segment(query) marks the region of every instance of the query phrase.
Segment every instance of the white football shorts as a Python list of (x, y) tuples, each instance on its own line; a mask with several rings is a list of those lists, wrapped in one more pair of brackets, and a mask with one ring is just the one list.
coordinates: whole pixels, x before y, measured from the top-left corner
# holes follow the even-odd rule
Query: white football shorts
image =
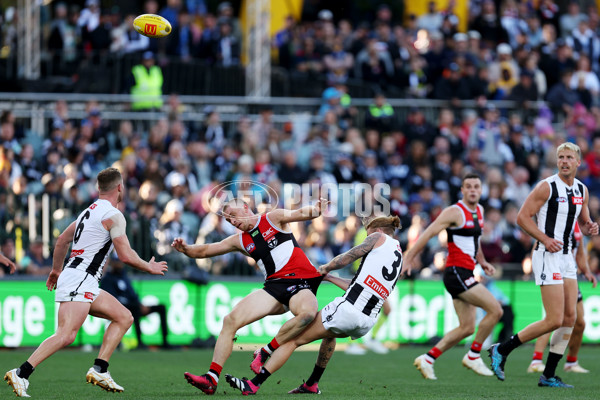
[(372, 328), (377, 319), (366, 315), (356, 308), (342, 297), (338, 297), (324, 307), (321, 312), (322, 322), (325, 328), (338, 335), (343, 335), (350, 336), (353, 340), (363, 336)]
[(55, 293), (55, 302), (66, 302), (71, 301), (92, 303), (96, 299), (99, 294), (100, 290), (98, 281), (91, 275), (83, 271), (73, 268), (65, 268), (59, 276)]
[(546, 285), (563, 284), (563, 279), (577, 279), (577, 267), (573, 254), (564, 254), (561, 252), (555, 253), (551, 253), (547, 251), (535, 250), (532, 257), (532, 269), (535, 279), (537, 285)]

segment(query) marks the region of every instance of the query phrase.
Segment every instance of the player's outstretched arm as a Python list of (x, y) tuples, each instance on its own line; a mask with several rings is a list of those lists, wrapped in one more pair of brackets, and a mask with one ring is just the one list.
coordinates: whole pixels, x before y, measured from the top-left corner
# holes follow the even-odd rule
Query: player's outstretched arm
[(325, 275), (331, 271), (339, 269), (357, 260), (365, 255), (374, 248), (380, 239), (385, 239), (384, 234), (379, 232), (374, 232), (368, 236), (360, 245), (356, 246), (344, 253), (337, 256), (328, 263), (319, 267), (318, 270), (321, 275)]
[(551, 238), (546, 235), (538, 228), (536, 223), (533, 218), (548, 199), (550, 195), (550, 187), (548, 183), (544, 181), (538, 183), (534, 190), (529, 194), (518, 213), (517, 220), (518, 225), (529, 235), (543, 244), (547, 250), (554, 253), (563, 249), (563, 242)]
[(155, 275), (163, 275), (168, 269), (166, 261), (156, 262), (153, 256), (148, 262), (141, 259), (135, 250), (132, 249), (126, 234), (126, 222), (122, 213), (118, 213), (106, 220), (102, 221), (103, 226), (109, 231), (115, 249), (120, 260), (132, 267), (145, 272)]
[(322, 198), (314, 205), (306, 206), (296, 210), (282, 209), (278, 209), (271, 211), (268, 215), (269, 219), (275, 224), (279, 225), (281, 227), (285, 224), (292, 222), (297, 222), (309, 220), (319, 217), (330, 203), (326, 198)]
[(47, 289), (51, 291), (55, 289), (58, 278), (62, 271), (64, 262), (75, 232), (76, 221), (73, 221), (59, 236), (56, 242), (53, 257), (53, 266), (46, 283)]
[(181, 238), (175, 238), (171, 246), (176, 250), (192, 258), (208, 258), (228, 253), (234, 251), (242, 251), (239, 234), (234, 234), (223, 240), (216, 243), (192, 245), (188, 244)]
[(123, 234), (119, 237), (113, 238), (113, 243), (119, 259), (130, 266), (141, 271), (147, 272), (154, 275), (165, 275), (163, 274), (168, 271), (167, 261), (156, 262), (154, 256), (147, 262), (141, 259), (135, 250), (132, 249), (127, 236)]
[(416, 257), (421, 253), (430, 239), (441, 232), (441, 231), (450, 227), (451, 226), (459, 226), (462, 222), (462, 214), (459, 208), (454, 206), (450, 206), (443, 210), (440, 214), (424, 231), (410, 249), (404, 253), (403, 262), (402, 274), (410, 275), (415, 262)]

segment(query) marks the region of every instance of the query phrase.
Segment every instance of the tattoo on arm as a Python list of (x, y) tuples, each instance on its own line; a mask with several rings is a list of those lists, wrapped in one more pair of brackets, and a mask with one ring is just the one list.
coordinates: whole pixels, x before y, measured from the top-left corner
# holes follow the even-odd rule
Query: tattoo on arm
[(327, 338), (322, 340), (317, 360), (316, 365), (322, 368), (326, 367), (333, 354), (336, 344), (336, 338)]
[(364, 242), (357, 246), (344, 253), (337, 256), (329, 263), (330, 270), (338, 269), (347, 265), (364, 256), (373, 249), (374, 246), (381, 236), (381, 233), (375, 233), (377, 234), (372, 234), (367, 237)]

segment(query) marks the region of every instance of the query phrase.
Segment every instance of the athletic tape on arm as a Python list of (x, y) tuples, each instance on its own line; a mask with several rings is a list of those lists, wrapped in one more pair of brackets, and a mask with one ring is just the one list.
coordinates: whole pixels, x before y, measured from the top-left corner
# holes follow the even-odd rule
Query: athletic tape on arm
[(126, 231), (126, 222), (125, 218), (122, 213), (118, 212), (109, 219), (113, 222), (110, 232), (111, 239), (115, 240), (114, 239), (123, 235), (125, 235)]

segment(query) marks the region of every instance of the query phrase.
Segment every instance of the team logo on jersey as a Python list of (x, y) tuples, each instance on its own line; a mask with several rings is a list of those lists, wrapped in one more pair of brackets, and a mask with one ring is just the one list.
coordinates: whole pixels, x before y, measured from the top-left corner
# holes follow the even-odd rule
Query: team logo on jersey
[(84, 297), (85, 298), (89, 300), (93, 300), (94, 298), (94, 297), (93, 293), (89, 292), (85, 292)]
[(562, 280), (562, 277), (560, 273), (553, 273), (553, 280)]
[(576, 196), (580, 196), (580, 194), (578, 190), (575, 190), (574, 193)]
[(95, 203), (93, 204), (89, 207), (91, 210), (92, 210), (96, 208), (97, 204)]
[(255, 250), (255, 244), (253, 243), (251, 243), (246, 246), (246, 251), (249, 253)]
[(546, 276), (543, 272), (540, 277), (541, 277), (541, 280), (546, 280)]
[(474, 221), (466, 221), (465, 225), (467, 228), (471, 228), (474, 227)]
[(383, 285), (373, 277), (369, 274), (364, 281), (365, 285), (372, 289), (381, 296), (384, 300), (389, 296), (389, 292), (385, 287), (384, 285)]
[(583, 197), (572, 197), (572, 203), (575, 205), (583, 205)]
[(563, 197), (558, 197), (557, 200), (557, 202), (562, 203), (566, 203), (568, 201), (567, 198)]
[(269, 248), (273, 249), (274, 248), (277, 246), (278, 242), (277, 238), (274, 237), (267, 242)]

